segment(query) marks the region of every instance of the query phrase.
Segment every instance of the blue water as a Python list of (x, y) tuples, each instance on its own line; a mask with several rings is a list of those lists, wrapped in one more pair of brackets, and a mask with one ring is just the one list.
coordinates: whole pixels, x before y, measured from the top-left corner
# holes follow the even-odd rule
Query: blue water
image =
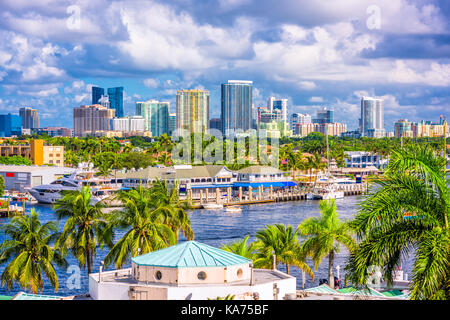
[[(216, 247), (241, 239), (246, 235), (250, 235), (250, 241), (255, 240), (254, 234), (266, 225), (280, 223), (296, 227), (300, 222), (309, 217), (319, 216), (318, 201), (295, 201), (246, 206), (242, 207), (242, 213), (227, 213), (221, 210), (216, 211), (208, 210), (197, 210), (190, 213), (191, 224), (195, 234), (195, 240)], [(65, 269), (57, 269), (60, 288), (56, 294), (66, 296), (88, 293), (88, 279), (86, 270), (81, 270), (80, 277), (80, 286), (76, 289), (76, 284), (71, 280), (75, 277)], [(350, 220), (356, 213), (361, 196), (353, 196), (337, 200), (336, 202), (341, 220)], [(317, 286), (320, 279), (328, 277), (328, 261), (325, 257), (315, 274), (314, 282), (306, 275), (305, 287)], [(51, 206), (43, 205), (35, 205), (26, 207), (26, 213), (33, 207), (40, 212), (40, 218), (43, 223), (57, 220)], [(345, 275), (344, 266), (349, 253), (343, 248), (336, 258), (335, 265), (340, 265), (341, 269), (340, 273), (343, 280)], [(97, 251), (97, 256), (94, 260), (93, 272), (98, 272), (101, 261), (109, 250), (105, 248)], [(301, 288), (302, 280), (301, 270), (291, 266), (290, 273), (297, 278), (297, 287)], [(22, 290), (18, 287), (7, 292), (5, 287), (0, 287), (0, 294), (12, 295)], [(404, 257), (403, 269), (410, 274), (411, 266), (410, 258)], [(53, 289), (49, 282), (45, 279), (44, 294), (55, 294)], [(67, 260), (70, 265), (78, 266), (78, 263), (74, 257), (68, 255)], [(117, 230), (116, 235), (116, 241), (124, 234), (125, 230)], [(0, 217), (0, 225), (8, 222), (10, 219)], [(62, 230), (65, 221), (58, 221), (58, 229)], [(6, 236), (0, 232), (0, 240), (2, 243)], [(0, 274), (4, 269), (7, 265), (0, 265)], [(285, 271), (284, 265), (279, 265), (279, 270)], [(309, 261), (309, 266), (313, 268), (313, 264)], [(124, 268), (132, 265), (128, 263)]]

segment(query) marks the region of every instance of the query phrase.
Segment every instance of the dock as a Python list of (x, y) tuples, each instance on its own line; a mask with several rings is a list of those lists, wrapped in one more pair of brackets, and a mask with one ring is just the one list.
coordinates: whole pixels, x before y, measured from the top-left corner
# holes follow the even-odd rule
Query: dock
[[(307, 200), (307, 194), (311, 188), (292, 188), (274, 191), (273, 188), (266, 188), (270, 190), (265, 192), (263, 186), (254, 190), (250, 187), (248, 194), (244, 194), (241, 187), (237, 196), (232, 193), (231, 188), (228, 188), (226, 197), (222, 197), (218, 188), (215, 193), (204, 192), (200, 191), (200, 197), (193, 199), (191, 192), (187, 195), (186, 199), (190, 201), (194, 209), (202, 208), (203, 204), (212, 203), (222, 204), (224, 207), (229, 206), (234, 206), (260, 204), (276, 202), (297, 201)], [(364, 194), (367, 190), (367, 185), (364, 183), (361, 184), (347, 185), (339, 185), (338, 190), (344, 192), (344, 196), (351, 196)]]
[(13, 216), (13, 215), (22, 214), (24, 213), (24, 208), (21, 206), (14, 205), (10, 205), (9, 208), (1, 208), (0, 211), (0, 218), (7, 218)]

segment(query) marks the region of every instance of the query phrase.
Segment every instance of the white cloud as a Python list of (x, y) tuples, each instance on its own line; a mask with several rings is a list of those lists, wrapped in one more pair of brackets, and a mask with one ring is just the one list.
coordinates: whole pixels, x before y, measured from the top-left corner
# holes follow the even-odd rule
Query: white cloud
[(307, 101), (312, 102), (324, 102), (324, 99), (321, 97), (314, 96), (312, 97)]
[(159, 82), (158, 79), (148, 78), (143, 80), (144, 85), (148, 88), (156, 88), (159, 86)]

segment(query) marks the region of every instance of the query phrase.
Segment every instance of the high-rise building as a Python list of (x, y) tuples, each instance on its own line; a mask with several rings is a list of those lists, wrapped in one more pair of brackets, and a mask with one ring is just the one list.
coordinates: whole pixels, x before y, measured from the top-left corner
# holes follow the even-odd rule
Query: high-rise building
[(296, 113), (292, 113), (290, 117), (290, 127), (293, 132), (295, 131), (295, 128), (297, 124), (307, 124), (312, 122), (311, 116), (307, 114)]
[(379, 132), (384, 131), (384, 122), (383, 101), (384, 100), (370, 97), (361, 97), (361, 114), (359, 130), (363, 136), (369, 136), (369, 130), (375, 129), (375, 132)]
[(116, 87), (112, 88), (108, 88), (107, 92), (109, 100), (110, 108), (115, 110), (115, 113), (117, 117), (122, 117), (124, 116), (123, 103), (123, 87)]
[(190, 133), (199, 132), (206, 132), (209, 126), (209, 102), (210, 96), (208, 90), (178, 90), (176, 98), (176, 113), (177, 129), (185, 130)]
[(160, 102), (156, 100), (149, 100), (145, 102), (136, 102), (136, 114), (143, 117), (145, 120), (145, 130), (151, 131), (153, 137), (165, 134), (170, 135), (169, 124), (169, 116), (170, 102)]
[(115, 109), (109, 109), (103, 106), (97, 104), (95, 105), (85, 105), (78, 107), (74, 108), (73, 116), (74, 126), (74, 136), (96, 135), (96, 131), (111, 131), (110, 121), (115, 115)]
[(316, 118), (312, 121), (315, 123), (323, 124), (328, 123), (334, 123), (334, 111), (332, 110), (327, 110), (327, 108), (322, 108), (324, 109), (318, 110), (316, 112)]
[(104, 97), (105, 92), (104, 88), (93, 86), (92, 89), (92, 105), (96, 104), (100, 104), (99, 101), (100, 100), (103, 95)]
[(235, 80), (228, 80), (228, 83), (221, 85), (221, 114), (222, 126), (221, 130), (224, 134), (238, 130), (248, 131), (248, 130), (252, 129), (252, 92), (253, 82), (251, 81)]
[(274, 97), (269, 97), (267, 103), (267, 108), (269, 112), (273, 112), (277, 111), (280, 113), (281, 117), (281, 121), (288, 121), (287, 118), (287, 99), (277, 99)]
[(222, 119), (220, 118), (211, 118), (209, 122), (209, 128), (211, 129), (215, 129), (220, 131), (221, 133), (222, 131)]
[(19, 108), (19, 115), (21, 118), (22, 124), (22, 128), (25, 129), (29, 129), (33, 132), (35, 130), (39, 128), (39, 119), (37, 110), (30, 107)]
[(19, 136), (22, 134), (22, 120), (20, 116), (11, 114), (9, 113), (10, 114), (6, 114), (0, 115), (0, 137), (4, 137)]
[(413, 132), (411, 126), (411, 122), (406, 119), (401, 119), (394, 123), (394, 136), (398, 138), (403, 137), (413, 137)]
[(171, 136), (173, 131), (177, 130), (176, 129), (176, 113), (169, 113), (169, 131), (168, 135)]
[(111, 129), (112, 131), (133, 132), (140, 132), (145, 131), (145, 119), (141, 116), (129, 116), (125, 117), (119, 118), (114, 118), (110, 120), (111, 122)]

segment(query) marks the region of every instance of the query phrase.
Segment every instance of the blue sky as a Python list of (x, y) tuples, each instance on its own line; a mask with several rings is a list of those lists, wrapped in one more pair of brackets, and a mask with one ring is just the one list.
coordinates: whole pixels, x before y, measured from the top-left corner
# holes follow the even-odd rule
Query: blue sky
[(21, 106), (32, 106), (39, 110), (42, 126), (72, 126), (72, 108), (92, 101), (90, 91), (93, 84), (103, 87), (123, 86), (125, 90), (125, 114), (134, 115), (136, 101), (152, 98), (171, 102), (171, 108), (174, 113), (176, 89), (204, 88), (211, 91), (211, 117), (220, 117), (220, 84), (230, 79), (254, 81), (254, 104), (260, 106), (272, 95), (289, 100), (289, 112), (313, 113), (323, 106), (335, 109), (335, 120), (347, 123), (350, 129), (357, 129), (360, 97), (367, 94), (385, 99), (385, 128), (392, 131), (394, 121), (401, 118), (438, 121), (440, 115), (450, 110), (450, 30), (449, 25), (450, 7), (448, 1), (428, 0), (315, 0), (202, 0), (143, 1), (65, 0), (1, 0), (0, 8), (0, 113), (17, 113)]

